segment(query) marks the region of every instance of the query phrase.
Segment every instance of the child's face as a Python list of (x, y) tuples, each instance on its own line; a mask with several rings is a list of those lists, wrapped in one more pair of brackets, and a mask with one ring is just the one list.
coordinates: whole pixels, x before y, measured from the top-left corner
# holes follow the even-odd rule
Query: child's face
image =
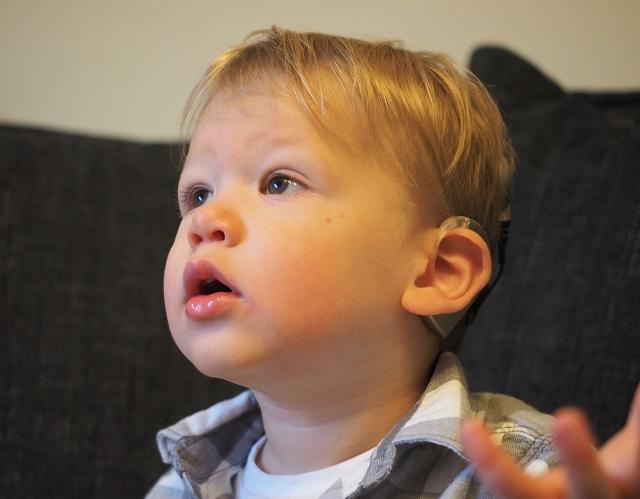
[[(403, 321), (414, 320), (401, 306), (402, 293), (411, 278), (415, 259), (410, 258), (417, 250), (409, 235), (415, 222), (399, 178), (367, 163), (366, 156), (342, 151), (325, 141), (305, 115), (289, 99), (258, 93), (237, 97), (216, 96), (207, 108), (194, 133), (179, 184), (182, 220), (165, 266), (165, 305), (171, 332), (179, 348), (203, 373), (250, 386), (266, 375), (297, 375), (318, 369), (329, 370), (335, 363), (370, 361), (366, 356), (389, 339), (390, 332)], [(202, 289), (199, 281), (220, 278), (231, 288), (231, 292)]]

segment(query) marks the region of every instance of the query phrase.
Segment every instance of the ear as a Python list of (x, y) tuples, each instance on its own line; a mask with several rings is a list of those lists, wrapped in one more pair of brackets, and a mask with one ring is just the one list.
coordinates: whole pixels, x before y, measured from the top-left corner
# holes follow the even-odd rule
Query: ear
[(402, 305), (405, 310), (421, 316), (428, 316), (455, 313), (467, 307), (475, 297), (489, 282), (491, 275), (491, 256), (486, 242), (479, 234), (467, 228), (456, 228), (444, 234), (433, 250), (426, 243), (420, 260), (417, 264), (412, 281), (405, 290), (402, 297)]

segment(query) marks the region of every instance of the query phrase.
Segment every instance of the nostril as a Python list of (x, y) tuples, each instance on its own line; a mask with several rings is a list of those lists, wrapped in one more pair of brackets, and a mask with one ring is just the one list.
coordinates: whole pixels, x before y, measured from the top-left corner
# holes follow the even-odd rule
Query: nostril
[(196, 246), (203, 242), (203, 238), (199, 236), (199, 235), (195, 233), (192, 233), (188, 236), (191, 246)]
[[(224, 242), (226, 238), (225, 234), (223, 230), (213, 230), (209, 235), (206, 241), (213, 242)], [(196, 232), (193, 232), (188, 235), (190, 245), (194, 247), (199, 245), (204, 242), (205, 238), (204, 238)]]
[(214, 230), (211, 234), (210, 238), (212, 242), (213, 241), (221, 242), (225, 240), (225, 235), (224, 231), (220, 230)]

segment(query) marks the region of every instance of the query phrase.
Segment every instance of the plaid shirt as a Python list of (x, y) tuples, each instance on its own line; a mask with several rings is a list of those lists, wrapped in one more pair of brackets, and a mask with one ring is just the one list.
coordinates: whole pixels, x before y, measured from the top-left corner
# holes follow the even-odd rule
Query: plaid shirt
[[(546, 471), (550, 465), (557, 464), (557, 455), (552, 448), (550, 433), (552, 418), (537, 411), (520, 401), (504, 395), (481, 393), (469, 394), (460, 364), (454, 354), (448, 352), (440, 355), (434, 372), (422, 397), (376, 447), (369, 461), (332, 484), (320, 497), (324, 499), (345, 498), (435, 498), (488, 497), (492, 496), (474, 478), (473, 469), (462, 453), (460, 438), (460, 423), (469, 418), (479, 418), (489, 426), (493, 438), (529, 472), (535, 474)], [(158, 433), (157, 442), (163, 461), (173, 467), (155, 485), (147, 495), (148, 499), (193, 497), (205, 499), (231, 498), (234, 494), (234, 484), (238, 471), (244, 464), (252, 446), (264, 433), (259, 407), (252, 393), (246, 392), (195, 414)]]

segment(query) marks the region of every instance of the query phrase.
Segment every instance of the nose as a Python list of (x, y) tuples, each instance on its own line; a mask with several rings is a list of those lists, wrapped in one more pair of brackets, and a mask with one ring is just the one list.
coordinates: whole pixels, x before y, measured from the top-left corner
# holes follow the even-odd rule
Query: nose
[(241, 223), (238, 217), (228, 209), (218, 206), (213, 203), (209, 203), (196, 209), (193, 215), (188, 231), (188, 236), (189, 243), (192, 249), (196, 249), (199, 245), (206, 243), (218, 243), (228, 246), (235, 246), (239, 242), (243, 232)]

